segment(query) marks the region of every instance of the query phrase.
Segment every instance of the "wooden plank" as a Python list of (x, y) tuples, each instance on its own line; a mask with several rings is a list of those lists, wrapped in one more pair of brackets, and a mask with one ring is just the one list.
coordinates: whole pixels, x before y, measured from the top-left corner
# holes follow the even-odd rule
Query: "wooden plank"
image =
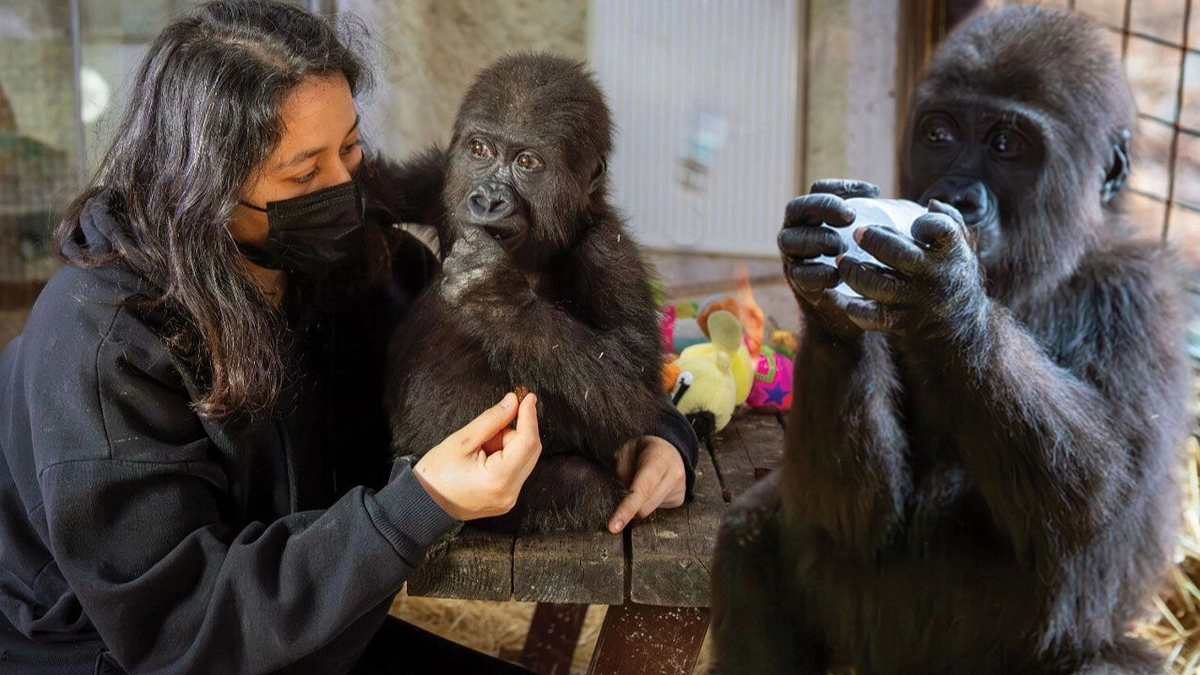
[(519, 661), (524, 666), (538, 675), (568, 675), (574, 652), (588, 608), (586, 604), (539, 603), (535, 609)]
[(512, 563), (513, 537), (464, 525), (458, 536), (430, 551), (425, 562), (407, 582), (409, 594), (415, 596), (505, 601), (512, 597)]
[(513, 598), (522, 601), (593, 604), (620, 604), (624, 598), (624, 574), (625, 562), (623, 537), (603, 531), (581, 533), (533, 535), (518, 538), (513, 551)]
[(709, 603), (709, 567), (720, 517), (725, 507), (715, 469), (708, 452), (701, 452), (692, 501), (677, 509), (657, 511), (645, 520), (634, 524), (631, 535), (631, 564), (630, 599), (635, 603), (679, 607), (707, 607)]
[(726, 501), (731, 500), (749, 488), (759, 479), (782, 462), (784, 442), (784, 431), (779, 417), (772, 413), (740, 412), (715, 439), (714, 459)]
[(685, 675), (693, 672), (709, 621), (709, 610), (705, 608), (683, 608), (661, 607), (627, 603), (608, 608), (596, 645), (588, 672), (597, 675)]

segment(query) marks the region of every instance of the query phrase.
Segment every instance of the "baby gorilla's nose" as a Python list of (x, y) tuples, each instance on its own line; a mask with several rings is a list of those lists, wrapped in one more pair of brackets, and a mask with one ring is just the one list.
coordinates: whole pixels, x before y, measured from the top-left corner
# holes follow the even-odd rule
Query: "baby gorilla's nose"
[(922, 195), (920, 202), (927, 204), (929, 200), (935, 199), (955, 207), (961, 214), (965, 223), (971, 225), (981, 222), (988, 216), (991, 207), (988, 190), (982, 182), (971, 178), (944, 177)]
[(483, 183), (476, 187), (467, 197), (470, 216), (478, 223), (491, 223), (505, 218), (513, 213), (515, 201), (514, 195), (508, 186), (497, 183)]

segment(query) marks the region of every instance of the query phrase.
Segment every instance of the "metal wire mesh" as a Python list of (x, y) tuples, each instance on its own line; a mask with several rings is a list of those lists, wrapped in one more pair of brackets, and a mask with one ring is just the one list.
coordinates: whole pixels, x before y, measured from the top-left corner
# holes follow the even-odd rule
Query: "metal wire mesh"
[(59, 210), (77, 185), (77, 175), (74, 111), (76, 106), (72, 76), (72, 28), (68, 13), (56, 13), (55, 3), (14, 3), (0, 9), (0, 282), (20, 288), (27, 279), (45, 275), (46, 239)]
[[(199, 0), (52, 0), (0, 2), (0, 312), (25, 308), (58, 265), (49, 243), (50, 233), (72, 198), (78, 193), (106, 147), (123, 103), (124, 81), (134, 69), (152, 38), (176, 15)], [(336, 0), (287, 0), (315, 11), (331, 12)]]
[[(1084, 0), (1070, 0), (1069, 6), (1092, 15), (1119, 37), (1121, 53), (1138, 99), (1143, 135), (1151, 144), (1146, 150), (1159, 152), (1159, 157), (1149, 157), (1148, 161), (1160, 163), (1166, 169), (1142, 178), (1129, 189), (1134, 194), (1163, 205), (1161, 225), (1164, 240), (1171, 238), (1171, 225), (1184, 219), (1184, 214), (1200, 215), (1200, 91), (1200, 50), (1192, 33), (1193, 0), (1124, 0), (1118, 24), (1113, 24), (1108, 16), (1088, 6), (1098, 4)], [(1139, 64), (1158, 64), (1155, 68), (1138, 69)]]
[(1195, 18), (1194, 0), (1032, 0), (1041, 4), (1061, 6), (1087, 14), (1110, 32), (1113, 46), (1120, 52), (1138, 107), (1139, 126), (1135, 140), (1135, 165), (1127, 191), (1131, 223), (1173, 244), (1200, 280), (1200, 19)]

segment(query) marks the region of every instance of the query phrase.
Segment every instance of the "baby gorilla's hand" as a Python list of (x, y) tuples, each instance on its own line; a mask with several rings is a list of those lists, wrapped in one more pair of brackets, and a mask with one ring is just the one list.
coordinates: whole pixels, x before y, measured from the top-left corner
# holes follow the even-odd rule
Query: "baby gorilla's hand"
[(511, 283), (523, 278), (513, 270), (510, 257), (501, 245), (480, 226), (464, 225), (458, 228), (455, 239), (443, 263), (441, 291), (447, 302), (456, 305), (471, 297), (478, 297), (481, 291), (493, 291), (497, 289), (512, 290)]

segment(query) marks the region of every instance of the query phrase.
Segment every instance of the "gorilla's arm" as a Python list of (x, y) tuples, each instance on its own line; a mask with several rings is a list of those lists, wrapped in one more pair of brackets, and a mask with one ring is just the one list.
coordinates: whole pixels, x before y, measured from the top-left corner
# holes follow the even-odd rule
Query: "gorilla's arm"
[[(536, 292), (499, 244), (478, 227), (461, 228), (446, 259), (438, 293), (453, 310), (447, 317), (459, 323), (462, 331), (481, 341), (494, 366), (517, 364), (538, 370), (540, 382), (528, 382), (529, 387), (553, 388), (574, 404), (606, 419), (624, 419), (633, 401), (647, 401), (659, 377), (657, 370), (646, 372), (645, 363), (661, 363), (660, 339), (652, 312), (645, 316), (630, 313), (654, 306), (635, 250), (617, 244), (619, 231), (601, 225), (593, 226), (560, 266), (564, 273), (535, 281), (548, 287), (580, 284), (565, 301), (551, 301)], [(657, 409), (655, 399), (645, 409)]]
[(395, 162), (377, 153), (366, 156), (360, 169), (360, 178), (367, 196), (367, 209), (386, 212), (394, 222), (436, 225), (441, 221), (442, 207), (441, 198), (444, 186), (446, 169), (444, 153), (435, 146), (401, 162)]
[(902, 396), (893, 357), (882, 335), (864, 332), (845, 314), (845, 297), (829, 289), (840, 281), (834, 268), (814, 260), (821, 255), (834, 256), (846, 251), (841, 237), (825, 223), (845, 224), (854, 218), (844, 198), (878, 195), (878, 189), (866, 183), (834, 180), (814, 183), (811, 194), (794, 199), (786, 208), (784, 228), (778, 237), (785, 270), (804, 318), (804, 333), (796, 361), (794, 398), (786, 442), (788, 481), (788, 511), (799, 523), (825, 532), (837, 542), (866, 552), (886, 545), (902, 523), (906, 499), (911, 491), (907, 436), (896, 407)]
[(983, 290), (978, 264), (960, 226), (931, 203), (931, 213), (913, 224), (914, 241), (870, 227), (861, 239), (862, 247), (898, 271), (891, 274), (844, 258), (839, 269), (848, 284), (870, 299), (850, 304), (850, 314), (865, 328), (891, 333), (899, 349), (939, 377), (955, 407), (955, 423), (949, 426), (973, 478), (998, 525), (1021, 555), (1034, 550), (1067, 553), (1093, 541), (1116, 520), (1133, 523), (1143, 514), (1118, 512), (1144, 503), (1133, 496), (1155, 490), (1154, 481), (1163, 480), (1183, 413), (1186, 370), (1179, 357), (1182, 332), (1179, 305), (1159, 262), (1135, 259), (1130, 252), (1111, 258), (1108, 264), (1078, 270), (1073, 281), (1043, 303), (1044, 318), (1027, 326)]
[(1090, 280), (1076, 309), (1059, 314), (1061, 334), (1052, 337), (1066, 349), (1054, 360), (1013, 315), (992, 302), (983, 325), (944, 347), (952, 360), (950, 390), (961, 395), (963, 423), (957, 426), (962, 454), (997, 520), (1021, 552), (1028, 545), (1067, 552), (1093, 539), (1116, 520), (1132, 523), (1142, 520), (1137, 495), (1168, 488), (1166, 470), (1182, 416), (1184, 369), (1180, 359), (1178, 310), (1155, 279), (1114, 270)]
[(901, 523), (911, 486), (907, 464), (907, 437), (895, 411), (900, 391), (894, 364), (885, 341), (875, 333), (844, 341), (817, 330), (807, 330), (798, 351), (795, 369), (795, 391), (786, 436), (787, 459), (789, 515), (808, 525), (824, 531), (837, 542), (868, 552), (886, 545)]

